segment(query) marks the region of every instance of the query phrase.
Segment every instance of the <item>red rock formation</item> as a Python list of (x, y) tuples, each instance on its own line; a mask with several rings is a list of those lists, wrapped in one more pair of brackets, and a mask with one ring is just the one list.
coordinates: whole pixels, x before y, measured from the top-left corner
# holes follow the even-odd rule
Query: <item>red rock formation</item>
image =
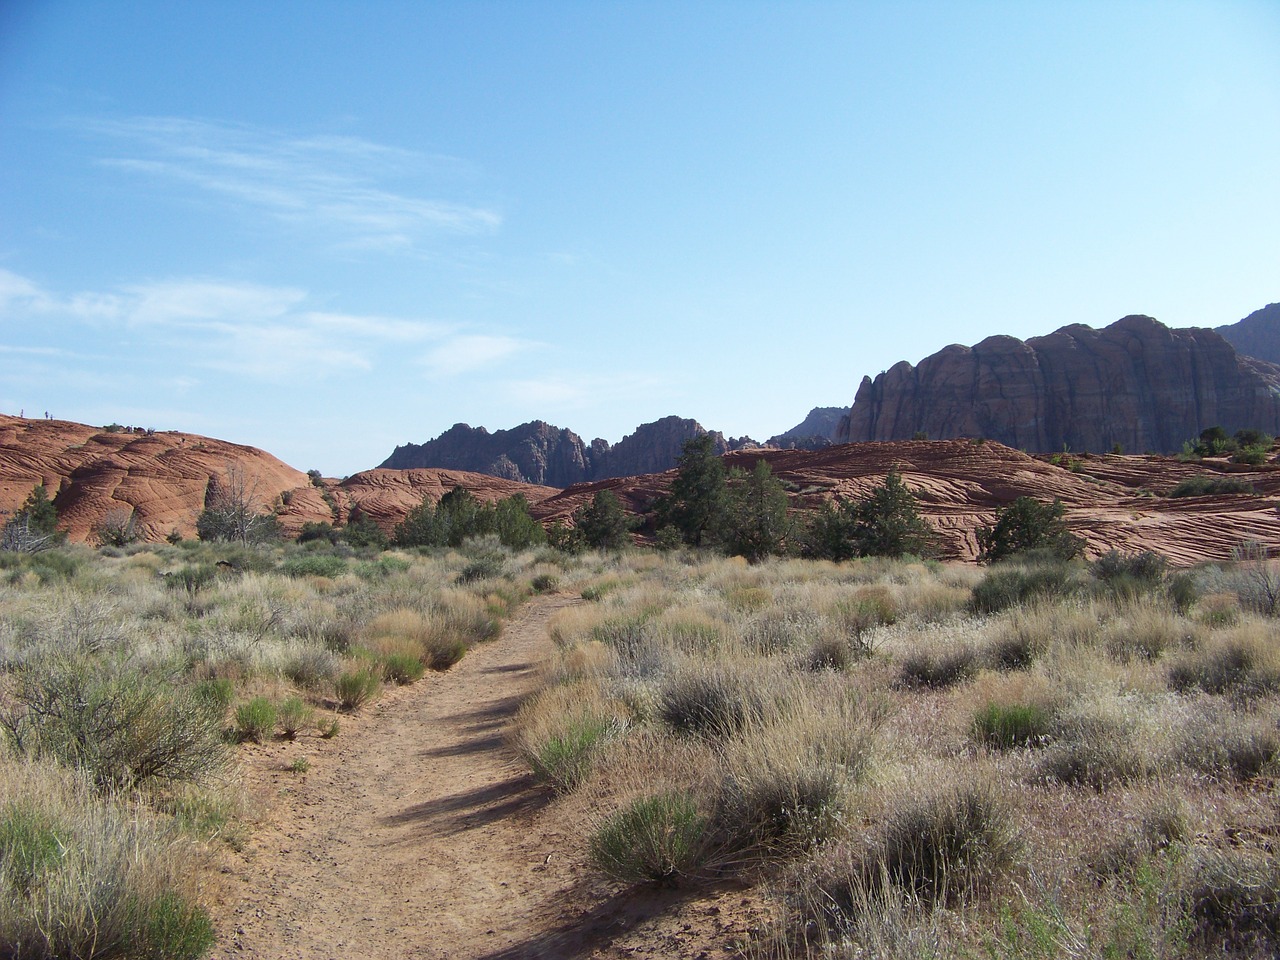
[[(1244, 540), (1258, 540), (1280, 549), (1280, 464), (1246, 469), (1220, 463), (1210, 465), (1190, 464), (1159, 456), (1084, 456), (1056, 465), (991, 441), (950, 440), (867, 443), (834, 446), (818, 451), (768, 450), (730, 454), (725, 462), (749, 470), (760, 457), (768, 461), (775, 475), (795, 491), (791, 505), (799, 511), (816, 508), (824, 497), (859, 498), (882, 483), (889, 470), (897, 471), (917, 496), (921, 514), (939, 531), (943, 558), (973, 561), (978, 555), (977, 528), (993, 523), (998, 510), (1020, 496), (1062, 500), (1071, 530), (1085, 540), (1087, 554), (1093, 557), (1112, 549), (1130, 552), (1154, 549), (1180, 565), (1230, 557), (1232, 548)], [(539, 502), (533, 512), (540, 520), (566, 520), (599, 489), (610, 489), (631, 512), (642, 512), (667, 489), (676, 473), (669, 473), (580, 485)], [(1225, 469), (1253, 485), (1259, 494), (1170, 499), (1162, 495), (1183, 478)]]
[(1006, 336), (991, 337), (972, 347), (950, 346), (913, 366), (903, 361), (874, 379), (864, 378), (838, 440), (902, 440), (922, 433), (935, 440), (961, 436), (984, 437), (1031, 451), (1108, 451), (1118, 445), (1128, 452), (1173, 452), (1207, 426), (1220, 425), (1230, 432), (1249, 427), (1280, 434), (1280, 367), (1237, 355), (1230, 344), (1211, 329), (1173, 330), (1148, 317), (1129, 316), (1100, 331), (1077, 324), (1025, 342)]
[[(260, 449), (175, 431), (154, 432), (112, 431), (62, 420), (24, 419), (0, 415), (0, 511), (7, 515), (19, 508), (34, 486), (43, 483), (58, 510), (60, 525), (73, 541), (90, 540), (94, 530), (111, 512), (133, 510), (143, 540), (159, 541), (175, 530), (184, 537), (195, 537), (195, 521), (204, 508), (208, 489), (231, 469), (239, 472), (255, 490), (261, 511), (277, 510), (285, 535), (295, 535), (305, 522), (345, 521), (356, 505), (389, 531), (426, 495), (435, 499), (455, 486), (464, 486), (484, 501), (498, 500), (520, 492), (533, 502), (558, 491), (460, 471), (367, 471), (342, 482), (325, 481), (323, 490), (313, 485), (309, 477)], [(324, 497), (325, 490), (335, 502), (337, 514)]]

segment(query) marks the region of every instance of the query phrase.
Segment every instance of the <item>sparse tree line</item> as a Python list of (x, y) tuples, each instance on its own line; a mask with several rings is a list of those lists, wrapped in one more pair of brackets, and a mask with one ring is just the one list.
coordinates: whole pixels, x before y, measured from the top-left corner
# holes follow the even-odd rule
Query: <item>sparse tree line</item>
[[(522, 494), (489, 504), (459, 486), (434, 501), (427, 495), (389, 535), (356, 506), (345, 525), (309, 521), (300, 532), (298, 542), (325, 541), (357, 548), (457, 547), (470, 540), (492, 536), (511, 550), (547, 545), (566, 551), (621, 549), (632, 542), (632, 532), (647, 527), (660, 549), (686, 546), (713, 550), (759, 562), (769, 556), (800, 556), (837, 561), (869, 556), (927, 558), (937, 552), (937, 534), (919, 514), (916, 496), (895, 471), (861, 500), (826, 500), (810, 518), (803, 519), (790, 509), (787, 489), (762, 458), (751, 471), (726, 468), (707, 435), (686, 440), (669, 493), (656, 499), (643, 516), (629, 515), (613, 491), (601, 490), (574, 512), (570, 525), (557, 521), (546, 530), (534, 517)], [(265, 508), (258, 480), (231, 464), (221, 476), (211, 479), (205, 507), (195, 522), (199, 540), (249, 545), (280, 539), (277, 513)], [(1067, 531), (1061, 502), (1045, 503), (1024, 496), (998, 512), (994, 525), (977, 531), (981, 562), (992, 562), (1028, 550), (1045, 551), (1064, 560), (1079, 555), (1082, 543)], [(0, 550), (31, 553), (66, 541), (57, 524), (57, 509), (40, 484), (2, 528)], [(109, 511), (93, 532), (98, 545), (121, 547), (142, 538), (135, 512), (127, 507)], [(181, 539), (176, 531), (169, 536), (171, 543)]]

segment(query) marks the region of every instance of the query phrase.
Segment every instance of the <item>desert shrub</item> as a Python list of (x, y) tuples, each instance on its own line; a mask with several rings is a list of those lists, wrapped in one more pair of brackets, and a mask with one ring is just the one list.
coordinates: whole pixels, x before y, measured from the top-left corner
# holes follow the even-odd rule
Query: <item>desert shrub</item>
[(1222, 703), (1210, 701), (1199, 705), (1181, 725), (1177, 735), (1175, 751), (1178, 759), (1193, 769), (1213, 777), (1246, 781), (1273, 770), (1280, 759), (1280, 733), (1273, 722), (1255, 715), (1243, 714)]
[(1232, 552), (1234, 564), (1230, 572), (1229, 584), (1237, 596), (1242, 606), (1268, 617), (1280, 615), (1280, 564), (1270, 559), (1267, 545), (1259, 541), (1247, 541), (1236, 546)]
[(721, 832), (731, 847), (790, 857), (836, 835), (844, 820), (848, 789), (868, 770), (882, 717), (878, 703), (857, 699), (833, 685), (800, 683), (779, 693), (780, 713), (767, 722), (752, 724), (723, 749), (717, 819)]
[(296, 738), (298, 732), (314, 723), (314, 710), (299, 697), (292, 696), (285, 699), (278, 708), (278, 723), (283, 734), (287, 739), (292, 740)]
[(1112, 786), (1142, 778), (1150, 772), (1151, 758), (1145, 756), (1135, 741), (1135, 729), (1125, 719), (1110, 714), (1083, 710), (1060, 718), (1052, 734), (1055, 741), (1039, 764), (1039, 772), (1045, 779), (1073, 786), (1088, 787), (1100, 793)]
[(1108, 588), (1109, 592), (1124, 597), (1135, 597), (1141, 594), (1155, 592), (1163, 583), (1168, 571), (1168, 561), (1161, 555), (1152, 551), (1144, 551), (1134, 554), (1126, 554), (1114, 549), (1099, 557), (1090, 564), (1089, 569), (1093, 577)]
[(1061, 598), (1077, 593), (1081, 588), (1079, 573), (1075, 568), (1062, 563), (1050, 563), (1022, 566), (1001, 566), (991, 569), (974, 588), (969, 606), (973, 613), (987, 615), (999, 612), (1018, 605), (1045, 598)]
[(942, 646), (918, 648), (905, 656), (900, 667), (897, 683), (905, 689), (931, 688), (936, 689), (952, 686), (971, 678), (982, 665), (977, 647), (967, 643), (956, 643)]
[(425, 668), (419, 656), (409, 653), (400, 652), (387, 654), (380, 658), (381, 666), (384, 680), (400, 685), (408, 684), (420, 679), (424, 674)]
[(1181, 571), (1167, 578), (1165, 588), (1166, 595), (1179, 615), (1186, 615), (1200, 599), (1201, 591), (1194, 574), (1186, 571)]
[(308, 689), (318, 689), (330, 683), (341, 668), (341, 658), (329, 648), (307, 646), (294, 652), (285, 663), (283, 669), (284, 676), (296, 684)]
[(8, 700), (0, 709), (0, 723), (18, 754), (51, 760), (83, 770), (102, 788), (129, 788), (150, 780), (175, 781), (199, 780), (219, 770), (226, 758), (220, 730), (225, 709), (188, 686), (180, 686), (171, 678), (145, 675), (71, 657), (52, 656), (20, 665)]
[(955, 905), (976, 897), (1017, 861), (1022, 847), (1009, 807), (993, 785), (970, 782), (920, 796), (907, 796), (889, 812), (874, 843), (858, 852), (839, 844), (824, 853), (815, 865), (813, 897), (829, 927), (849, 930), (864, 906), (899, 889), (926, 905)]
[(709, 818), (700, 812), (694, 799), (682, 793), (672, 791), (639, 798), (606, 818), (590, 838), (589, 853), (592, 862), (610, 877), (626, 882), (654, 882), (671, 886), (704, 865), (710, 850)]
[(264, 697), (255, 697), (237, 707), (235, 715), (236, 734), (238, 739), (260, 743), (265, 739), (269, 739), (274, 732), (277, 716), (277, 709), (271, 701)]
[(349, 711), (357, 709), (376, 696), (380, 688), (380, 681), (378, 676), (369, 666), (345, 671), (334, 680), (334, 691), (340, 708)]
[(1197, 688), (1212, 694), (1228, 695), (1241, 700), (1250, 700), (1280, 689), (1280, 660), (1271, 641), (1242, 627), (1234, 634), (1196, 651), (1184, 655), (1169, 668), (1169, 685), (1175, 690), (1183, 692)]
[(1231, 477), (1217, 477), (1206, 474), (1199, 474), (1179, 482), (1169, 491), (1168, 497), (1175, 498), (1243, 493), (1252, 495), (1255, 491), (1252, 484), (1239, 478)]
[(559, 587), (560, 580), (556, 575), (548, 573), (542, 573), (534, 576), (530, 582), (530, 586), (533, 591), (540, 594), (547, 593), (554, 593)]
[(1124, 661), (1136, 658), (1155, 662), (1164, 652), (1193, 635), (1188, 631), (1186, 622), (1179, 622), (1172, 613), (1163, 607), (1150, 604), (1128, 604), (1120, 615), (1104, 629), (1104, 639), (1107, 650), (1116, 659)]
[(679, 732), (698, 736), (719, 737), (731, 736), (750, 720), (758, 717), (761, 709), (761, 695), (758, 686), (740, 669), (723, 664), (701, 662), (686, 665), (667, 678), (660, 689), (658, 713), (662, 720)]
[(9, 781), (0, 786), (0, 955), (17, 958), (167, 958), (193, 960), (211, 948), (215, 936), (209, 916), (190, 894), (190, 865), (183, 856), (184, 847), (158, 829), (150, 817), (113, 799), (88, 795), (81, 786), (37, 765), (9, 766), (3, 771)]
[(344, 558), (332, 553), (308, 553), (290, 556), (281, 564), (281, 571), (292, 577), (307, 577), (311, 576), (331, 578), (337, 577), (346, 572), (347, 564)]
[(607, 646), (614, 652), (620, 671), (626, 675), (637, 677), (648, 677), (660, 671), (666, 662), (666, 655), (654, 637), (650, 619), (646, 616), (628, 616), (624, 615), (609, 618), (593, 626), (589, 632), (590, 638)]
[(506, 573), (506, 557), (500, 551), (481, 551), (467, 563), (457, 576), (457, 582), (461, 584), (472, 583), (480, 580), (500, 578)]
[(192, 694), (197, 698), (206, 702), (219, 718), (224, 717), (235, 697), (235, 686), (233, 681), (224, 677), (212, 677), (197, 682), (192, 688)]
[(1193, 942), (1208, 955), (1275, 956), (1280, 950), (1280, 867), (1272, 856), (1254, 850), (1228, 851), (1210, 849), (1197, 852), (1188, 887), (1189, 911), (1193, 920)]
[(998, 749), (1043, 746), (1047, 743), (1053, 728), (1053, 714), (1048, 708), (1040, 704), (1024, 703), (1003, 704), (990, 702), (976, 712), (971, 727), (972, 736), (979, 742)]

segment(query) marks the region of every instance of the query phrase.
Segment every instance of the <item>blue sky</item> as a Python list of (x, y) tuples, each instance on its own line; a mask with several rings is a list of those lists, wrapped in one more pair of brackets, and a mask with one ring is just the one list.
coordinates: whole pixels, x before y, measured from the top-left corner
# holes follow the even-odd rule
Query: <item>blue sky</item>
[(838, 3), (201, 2), (0, 2), (0, 411), (193, 431), (265, 448), (295, 466), (340, 476), (376, 465), (399, 443), (425, 441), (458, 421), (499, 429), (537, 418), (615, 442), (637, 425), (672, 413), (758, 440), (798, 423), (813, 405), (849, 405), (862, 376), (996, 333), (1032, 337), (1076, 321), (1100, 327), (1128, 313), (1147, 313), (1173, 326), (1229, 324), (1280, 296), (1280, 4), (1272, 2)]

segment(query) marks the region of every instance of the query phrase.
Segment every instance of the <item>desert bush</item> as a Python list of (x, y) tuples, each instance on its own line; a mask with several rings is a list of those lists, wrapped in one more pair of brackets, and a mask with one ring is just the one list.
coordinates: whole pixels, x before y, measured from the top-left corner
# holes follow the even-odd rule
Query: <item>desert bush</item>
[(506, 574), (507, 562), (506, 557), (502, 552), (495, 550), (485, 550), (479, 552), (465, 565), (456, 578), (458, 583), (462, 584), (473, 583), (480, 580), (500, 578)]
[(920, 647), (907, 654), (902, 660), (897, 681), (899, 686), (909, 689), (930, 688), (937, 689), (952, 686), (971, 678), (982, 665), (978, 648), (971, 643), (952, 643), (930, 647)]
[(710, 851), (710, 819), (700, 811), (694, 799), (680, 792), (665, 792), (636, 799), (622, 809), (608, 816), (590, 838), (589, 853), (592, 862), (610, 877), (626, 882), (652, 882), (672, 886), (705, 865)]
[(1165, 652), (1185, 640), (1191, 639), (1194, 635), (1185, 621), (1180, 622), (1171, 612), (1162, 605), (1135, 603), (1124, 606), (1120, 613), (1103, 631), (1104, 644), (1111, 657), (1124, 661), (1136, 658), (1154, 662)]
[(837, 834), (844, 820), (848, 789), (860, 780), (869, 767), (883, 716), (879, 702), (861, 699), (832, 683), (793, 682), (788, 689), (777, 690), (777, 715), (750, 726), (725, 746), (722, 754), (717, 821), (729, 847), (789, 858)]
[(548, 573), (541, 573), (534, 576), (530, 582), (530, 586), (533, 591), (540, 594), (548, 593), (552, 593), (559, 589), (560, 580), (558, 576)]
[(1193, 942), (1204, 954), (1257, 957), (1276, 956), (1280, 949), (1280, 867), (1271, 855), (1255, 850), (1226, 851), (1209, 849), (1197, 851), (1188, 885), (1189, 911), (1193, 921)]
[(1025, 703), (1005, 704), (990, 702), (975, 713), (971, 728), (972, 735), (977, 742), (999, 749), (1009, 749), (1019, 747), (1036, 747), (1046, 745), (1052, 732), (1054, 719), (1051, 711), (1041, 704)]
[(0, 955), (17, 958), (167, 958), (186, 960), (204, 955), (215, 938), (210, 918), (191, 893), (189, 848), (159, 829), (150, 817), (112, 798), (90, 795), (84, 786), (41, 765), (6, 763), (0, 782)]
[(235, 715), (236, 736), (239, 740), (260, 743), (273, 735), (277, 718), (277, 708), (267, 697), (255, 697), (237, 707)]
[(980, 563), (992, 563), (1028, 551), (1040, 551), (1060, 560), (1071, 560), (1081, 552), (1083, 542), (1068, 532), (1064, 518), (1065, 508), (1059, 499), (1047, 504), (1025, 496), (1017, 499), (997, 513), (995, 525), (988, 527), (980, 527), (977, 533)]
[(345, 671), (334, 680), (334, 689), (339, 708), (350, 711), (357, 709), (376, 696), (380, 688), (379, 676), (369, 666)]
[(0, 723), (17, 753), (34, 758), (47, 758), (85, 771), (100, 788), (128, 788), (150, 780), (173, 781), (200, 780), (218, 771), (226, 758), (221, 736), (223, 709), (188, 686), (179, 685), (173, 678), (137, 674), (81, 658), (52, 656), (23, 664), (16, 672), (14, 685), (0, 704)]
[(317, 553), (291, 555), (281, 564), (281, 571), (290, 577), (316, 577), (335, 578), (345, 573), (347, 569), (346, 559), (333, 553)]
[(299, 697), (292, 696), (285, 699), (278, 708), (278, 722), (283, 735), (290, 740), (294, 740), (299, 731), (314, 724), (315, 711)]
[(1244, 493), (1253, 494), (1255, 490), (1252, 484), (1239, 478), (1226, 476), (1217, 477), (1206, 474), (1199, 474), (1181, 481), (1172, 488), (1166, 496), (1177, 498)]
[(604, 746), (622, 732), (625, 725), (616, 707), (602, 696), (598, 688), (587, 682), (547, 688), (524, 703), (517, 714), (515, 725), (515, 742), (517, 750), (539, 779), (557, 792), (566, 793), (578, 786), (590, 774)]
[(331, 650), (320, 647), (306, 646), (297, 650), (285, 663), (282, 674), (294, 683), (308, 689), (319, 689), (329, 684), (341, 669), (341, 658)]
[(1220, 701), (1207, 700), (1198, 704), (1182, 722), (1176, 736), (1175, 752), (1178, 759), (1196, 771), (1218, 778), (1241, 780), (1249, 780), (1274, 770), (1280, 757), (1280, 735), (1273, 718), (1243, 713)]
[(384, 655), (380, 658), (383, 680), (400, 685), (411, 683), (421, 679), (425, 672), (425, 668), (419, 655), (413, 653), (395, 652)]
[(974, 588), (969, 606), (971, 612), (978, 614), (993, 614), (1034, 600), (1063, 598), (1079, 592), (1082, 587), (1079, 573), (1074, 567), (1059, 563), (999, 566), (990, 570)]
[(1076, 710), (1059, 716), (1051, 735), (1054, 741), (1039, 764), (1039, 772), (1045, 779), (1073, 786), (1089, 787), (1100, 793), (1109, 787), (1146, 777), (1151, 771), (1154, 758), (1144, 754), (1134, 724), (1122, 714), (1081, 704)]
[(1197, 688), (1212, 694), (1227, 695), (1240, 700), (1251, 700), (1280, 689), (1280, 653), (1264, 630), (1243, 626), (1230, 635), (1220, 638), (1198, 650), (1185, 654), (1169, 668), (1169, 683), (1173, 689), (1182, 692)]
[(1133, 554), (1126, 554), (1114, 549), (1100, 556), (1089, 565), (1089, 571), (1096, 580), (1105, 585), (1110, 593), (1123, 597), (1132, 598), (1145, 593), (1153, 593), (1162, 586), (1168, 571), (1168, 561), (1161, 555), (1152, 551), (1143, 551)]
[(1234, 564), (1229, 577), (1229, 583), (1243, 607), (1268, 617), (1280, 615), (1280, 563), (1270, 560), (1267, 545), (1258, 541), (1247, 541), (1236, 546), (1232, 552)]
[(749, 721), (759, 717), (762, 707), (761, 690), (755, 680), (735, 665), (690, 661), (665, 679), (659, 693), (659, 717), (671, 727), (680, 733), (711, 737), (725, 737), (733, 735)]

